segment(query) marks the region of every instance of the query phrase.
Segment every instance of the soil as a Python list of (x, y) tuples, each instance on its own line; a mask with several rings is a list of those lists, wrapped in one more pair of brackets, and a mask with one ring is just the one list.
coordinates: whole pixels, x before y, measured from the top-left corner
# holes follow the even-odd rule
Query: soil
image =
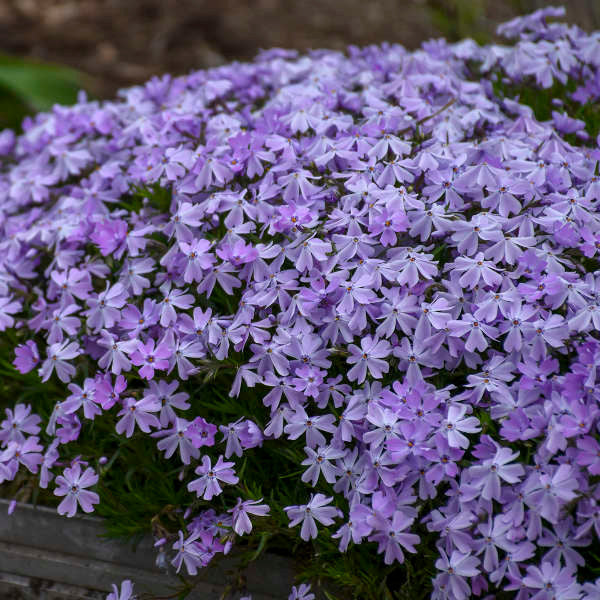
[[(71, 65), (91, 76), (91, 90), (99, 97), (112, 97), (118, 88), (138, 83), (165, 72), (179, 74), (236, 60), (250, 60), (260, 48), (281, 47), (301, 49), (322, 48), (344, 49), (348, 44), (365, 45), (384, 41), (399, 42), (409, 48), (417, 47), (424, 39), (443, 36), (454, 38), (479, 34), (485, 39), (492, 34), (497, 23), (546, 4), (543, 0), (354, 0), (0, 0), (0, 51)], [(569, 0), (569, 19), (587, 28), (600, 26), (600, 3), (595, 0)]]

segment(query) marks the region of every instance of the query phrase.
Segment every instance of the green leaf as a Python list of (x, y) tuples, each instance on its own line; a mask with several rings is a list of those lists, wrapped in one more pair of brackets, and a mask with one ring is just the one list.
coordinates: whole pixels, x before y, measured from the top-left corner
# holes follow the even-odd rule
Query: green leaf
[(82, 76), (76, 71), (67, 67), (4, 55), (0, 55), (0, 82), (8, 88), (15, 94), (27, 101), (36, 110), (46, 110), (50, 108), (56, 103), (70, 104), (76, 101), (77, 93), (81, 88)]
[(78, 91), (83, 88), (84, 76), (76, 70), (63, 66), (0, 54), (0, 126), (18, 127), (25, 116), (40, 111), (50, 110), (54, 104), (72, 104), (76, 102)]
[(255, 552), (250, 556), (250, 562), (251, 562), (257, 559), (259, 555), (263, 552), (266, 546), (268, 540), (271, 536), (271, 534), (267, 532), (263, 532), (260, 537), (259, 544)]

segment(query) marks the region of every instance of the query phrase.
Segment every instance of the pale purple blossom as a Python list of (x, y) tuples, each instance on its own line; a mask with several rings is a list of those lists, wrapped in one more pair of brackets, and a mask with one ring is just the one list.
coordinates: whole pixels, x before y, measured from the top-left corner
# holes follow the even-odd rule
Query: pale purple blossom
[(296, 506), (289, 506), (284, 509), (290, 520), (289, 527), (293, 527), (302, 522), (300, 537), (307, 542), (309, 539), (316, 538), (318, 533), (316, 522), (326, 526), (333, 524), (334, 520), (339, 514), (338, 509), (328, 505), (332, 502), (332, 497), (327, 497), (317, 492), (306, 505)]
[(56, 476), (56, 482), (57, 488), (53, 491), (56, 496), (65, 496), (58, 507), (59, 514), (64, 514), (69, 517), (73, 517), (77, 511), (78, 505), (84, 512), (89, 513), (94, 511), (93, 505), (99, 503), (99, 498), (98, 494), (86, 489), (95, 485), (98, 481), (98, 476), (91, 467), (87, 467), (82, 473), (80, 464), (76, 463), (71, 467), (66, 468), (62, 475)]
[(235, 463), (223, 461), (223, 457), (219, 456), (217, 461), (213, 466), (209, 457), (205, 455), (202, 459), (201, 465), (195, 469), (195, 473), (201, 477), (192, 481), (187, 486), (189, 491), (194, 491), (199, 496), (206, 500), (211, 500), (214, 496), (218, 495), (223, 491), (219, 482), (224, 482), (230, 484), (234, 484), (238, 482), (238, 478), (232, 468)]

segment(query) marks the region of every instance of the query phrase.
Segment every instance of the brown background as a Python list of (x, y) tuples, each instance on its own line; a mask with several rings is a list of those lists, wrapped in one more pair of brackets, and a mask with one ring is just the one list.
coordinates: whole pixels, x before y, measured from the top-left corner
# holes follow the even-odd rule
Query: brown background
[[(92, 76), (90, 83), (93, 92), (100, 96), (112, 96), (118, 88), (144, 81), (153, 75), (168, 72), (179, 74), (195, 69), (218, 65), (235, 59), (250, 60), (260, 48), (281, 47), (304, 49), (324, 47), (342, 49), (348, 44), (363, 45), (385, 41), (398, 42), (412, 49), (428, 38), (444, 36), (454, 40), (470, 35), (483, 42), (493, 39), (493, 32), (499, 22), (548, 4), (540, 0), (157, 0), (0, 0), (0, 51), (62, 63), (75, 67)], [(600, 28), (600, 0), (568, 0), (568, 18), (588, 29)]]

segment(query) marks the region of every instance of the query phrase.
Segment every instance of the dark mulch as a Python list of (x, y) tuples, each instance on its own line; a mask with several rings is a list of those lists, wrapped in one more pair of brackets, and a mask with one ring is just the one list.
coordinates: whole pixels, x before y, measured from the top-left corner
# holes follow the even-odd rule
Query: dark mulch
[[(143, 81), (155, 74), (167, 72), (184, 73), (194, 69), (213, 66), (235, 59), (251, 59), (260, 48), (283, 47), (303, 49), (325, 47), (342, 49), (348, 44), (362, 45), (384, 41), (399, 42), (410, 48), (416, 47), (425, 39), (444, 35), (455, 39), (468, 35), (489, 38), (498, 22), (546, 4), (544, 0), (342, 0), (0, 0), (0, 51), (63, 63), (80, 69), (93, 77), (93, 91), (100, 96), (111, 96), (120, 87)], [(569, 19), (589, 28), (600, 25), (600, 2), (585, 0), (568, 0)]]

